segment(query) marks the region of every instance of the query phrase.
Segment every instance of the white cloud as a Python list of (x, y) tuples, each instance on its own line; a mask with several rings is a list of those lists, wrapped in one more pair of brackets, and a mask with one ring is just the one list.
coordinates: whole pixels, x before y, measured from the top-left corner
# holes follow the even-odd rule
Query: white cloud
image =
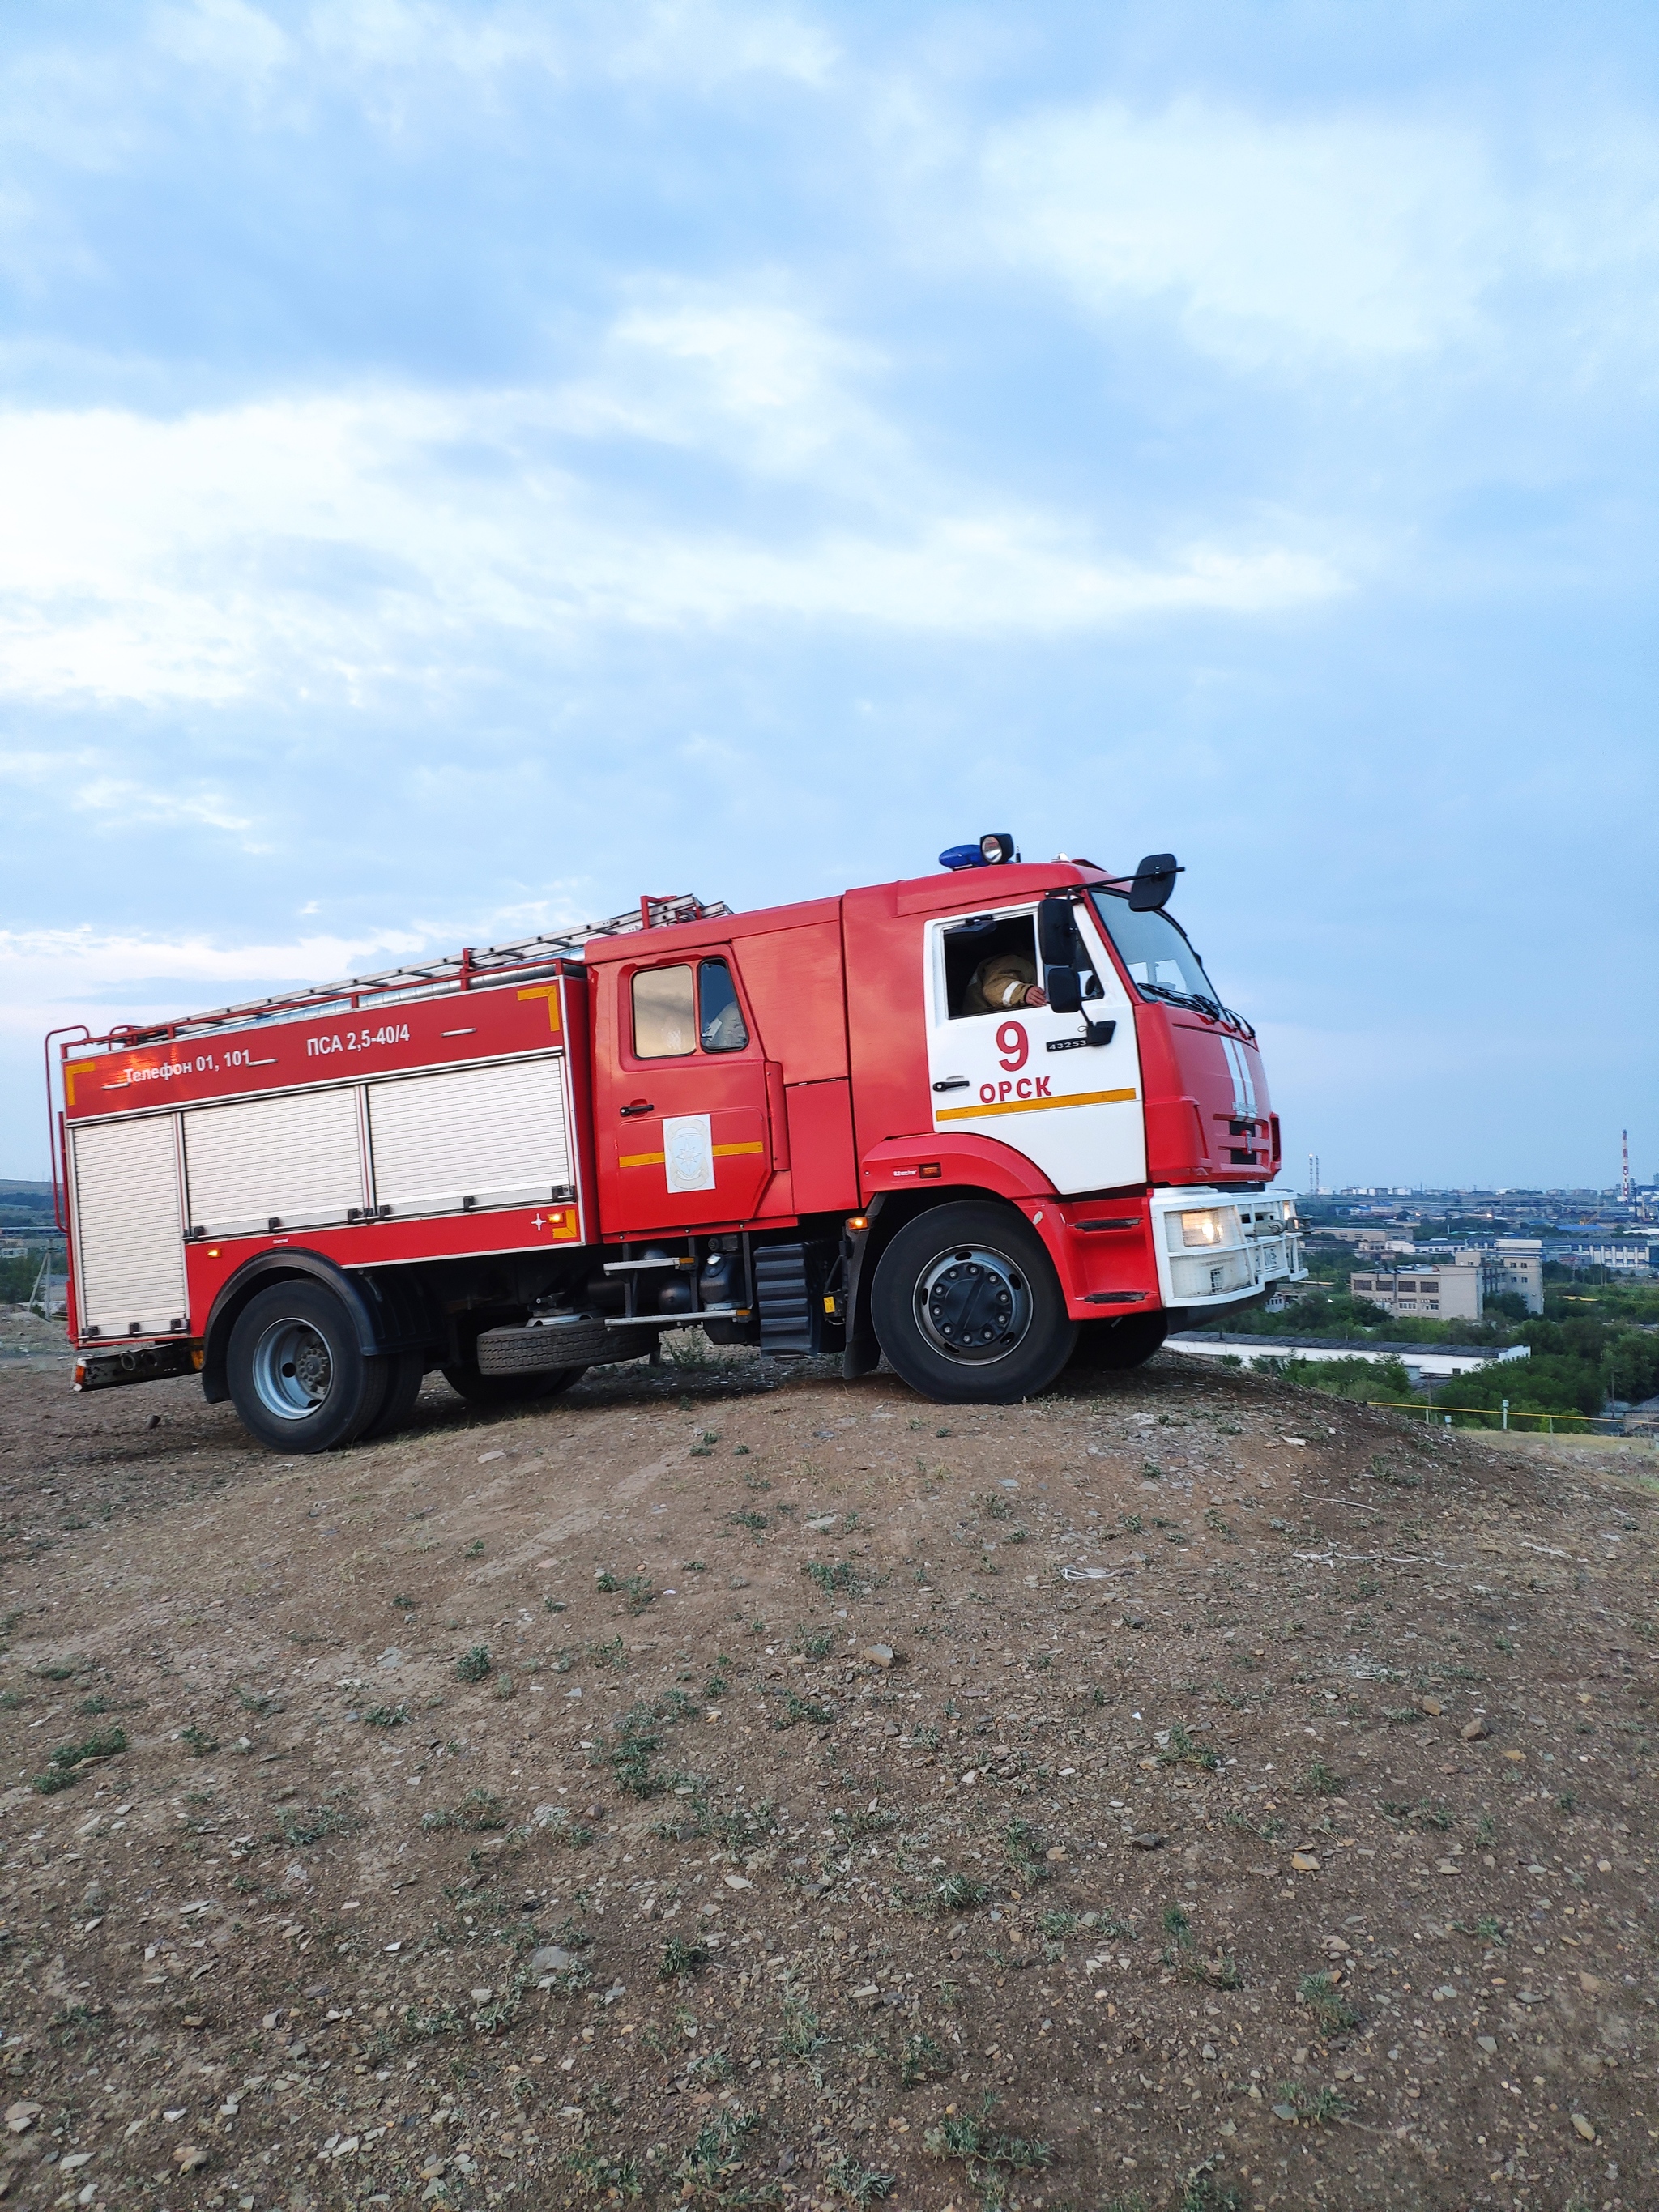
[(216, 829), (228, 832), (245, 832), (252, 826), (250, 817), (237, 811), (223, 794), (210, 791), (191, 792), (174, 788), (157, 788), (130, 779), (96, 773), (75, 783), (69, 802), (76, 811), (117, 819), (124, 826), (140, 824), (187, 824)]
[(897, 434), (860, 395), (857, 386), (879, 374), (885, 364), (873, 349), (848, 342), (783, 300), (731, 295), (713, 287), (651, 286), (609, 331), (590, 374), (562, 388), (551, 403), (558, 422), (576, 434), (624, 434), (709, 453), (763, 473), (797, 477), (819, 476), (846, 489), (853, 471), (863, 493), (909, 465)]
[(152, 35), (159, 47), (190, 65), (255, 82), (267, 82), (294, 58), (294, 44), (270, 14), (241, 0), (191, 0), (191, 5), (161, 7), (152, 18)]
[(823, 28), (796, 11), (778, 8), (750, 9), (719, 4), (719, 0), (653, 0), (641, 10), (636, 27), (627, 29), (625, 19), (607, 8), (602, 17), (605, 43), (615, 38), (606, 64), (617, 76), (642, 76), (708, 89), (726, 78), (749, 75), (771, 76), (817, 88), (830, 81), (838, 61), (838, 47)]
[(273, 94), (357, 97), (372, 119), (405, 130), (417, 114), (427, 123), (453, 118), (457, 95), (494, 101), (535, 80), (654, 82), (707, 94), (731, 80), (768, 76), (818, 88), (831, 76), (838, 55), (834, 41), (807, 17), (787, 7), (731, 5), (731, 0), (596, 0), (553, 9), (526, 5), (446, 5), (442, 0), (329, 0), (302, 12), (264, 10), (243, 0), (188, 0), (155, 12), (151, 36), (161, 52), (264, 104)]
[[(1061, 634), (1176, 609), (1255, 612), (1328, 596), (1341, 580), (1320, 553), (1285, 544), (1187, 543), (1146, 559), (1103, 550), (1079, 520), (931, 482), (890, 432), (837, 387), (834, 344), (811, 345), (788, 317), (681, 312), (624, 319), (611, 351), (654, 356), (652, 376), (546, 393), (508, 391), (453, 398), (398, 389), (258, 404), (163, 421), (109, 409), (0, 413), (0, 468), (9, 519), (0, 545), (0, 690), (24, 696), (222, 702), (331, 685), (355, 696), (385, 673), (410, 678), (482, 653), (505, 631), (563, 648), (599, 626), (688, 627), (769, 617), (909, 631)], [(751, 531), (667, 518), (615, 496), (567, 465), (587, 449), (570, 434), (603, 422), (707, 449), (731, 468), (782, 470), (835, 496), (833, 522), (799, 520)]]
[(428, 949), (428, 939), (410, 930), (374, 930), (356, 937), (319, 935), (283, 942), (227, 945), (204, 933), (167, 939), (85, 927), (0, 933), (0, 1034), (18, 1040), (18, 1050), (52, 1029), (82, 1024), (94, 1036), (106, 1034), (118, 1024), (166, 1020), (189, 1008), (198, 1011), (381, 969), (416, 957)]
[[(221, 790), (173, 769), (163, 780), (143, 780), (111, 773), (105, 749), (82, 744), (50, 752), (0, 749), (0, 781), (15, 793), (41, 792), (71, 812), (90, 816), (102, 826), (120, 831), (139, 825), (189, 825), (243, 834), (253, 827), (253, 820)], [(269, 849), (243, 838), (244, 850)]]
[[(0, 931), (0, 1030), (33, 1037), (58, 1024), (83, 1023), (97, 1035), (122, 1022), (161, 1019), (210, 1006), (332, 984), (455, 952), (461, 944), (505, 944), (572, 927), (582, 910), (569, 885), (556, 883), (545, 896), (464, 916), (412, 916), (404, 926), (369, 927), (353, 934), (318, 932), (286, 939), (239, 943), (224, 941), (208, 930), (166, 937), (94, 927)], [(316, 911), (313, 901), (301, 914)]]
[(273, 988), (289, 988), (362, 972), (371, 959), (384, 966), (420, 954), (428, 944), (425, 936), (409, 930), (380, 929), (354, 937), (319, 934), (280, 942), (226, 945), (204, 933), (168, 939), (100, 930), (89, 925), (70, 929), (0, 931), (0, 999), (12, 1005), (49, 998), (79, 1000), (124, 983), (167, 981), (228, 985), (276, 980)]
[(1480, 325), (1486, 292), (1504, 267), (1514, 222), (1478, 136), (1445, 124), (1353, 115), (1273, 121), (1190, 99), (1146, 115), (1112, 101), (1038, 114), (993, 134), (984, 160), (992, 234), (1009, 258), (1048, 267), (1093, 309), (1107, 313), (1132, 301), (1167, 300), (1202, 347), (1252, 358), (1313, 354), (1389, 358), (1418, 355), (1468, 337)]

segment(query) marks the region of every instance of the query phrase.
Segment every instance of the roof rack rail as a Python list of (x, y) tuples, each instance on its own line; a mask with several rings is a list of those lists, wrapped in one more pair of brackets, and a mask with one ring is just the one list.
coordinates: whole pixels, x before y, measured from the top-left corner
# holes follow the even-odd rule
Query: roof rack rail
[(163, 1024), (120, 1025), (98, 1041), (126, 1048), (153, 1042), (177, 1041), (204, 1030), (301, 1018), (322, 1012), (337, 1004), (354, 1012), (366, 998), (382, 1004), (441, 994), (497, 975), (544, 969), (577, 955), (589, 940), (729, 915), (734, 910), (723, 902), (702, 902), (689, 893), (642, 897), (636, 907), (603, 921), (488, 948), (465, 948), (457, 955), (263, 998)]

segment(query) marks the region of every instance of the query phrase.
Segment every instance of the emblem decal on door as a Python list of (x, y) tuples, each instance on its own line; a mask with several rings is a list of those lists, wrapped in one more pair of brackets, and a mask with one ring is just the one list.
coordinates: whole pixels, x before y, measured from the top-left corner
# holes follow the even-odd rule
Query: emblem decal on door
[(716, 1185), (710, 1115), (665, 1117), (662, 1125), (667, 1190), (672, 1193), (713, 1190)]

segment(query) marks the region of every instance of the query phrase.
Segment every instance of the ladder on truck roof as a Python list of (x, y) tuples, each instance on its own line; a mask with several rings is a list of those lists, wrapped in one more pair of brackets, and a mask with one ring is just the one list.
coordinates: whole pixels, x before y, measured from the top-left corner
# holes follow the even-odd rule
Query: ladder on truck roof
[(103, 1041), (125, 1048), (185, 1038), (203, 1031), (314, 1016), (337, 1006), (356, 1011), (366, 998), (383, 1006), (470, 988), (480, 980), (509, 973), (535, 972), (578, 955), (589, 940), (724, 916), (735, 911), (723, 902), (702, 902), (690, 894), (641, 897), (637, 906), (610, 919), (488, 948), (464, 947), (459, 954), (253, 1000), (163, 1024), (118, 1026)]

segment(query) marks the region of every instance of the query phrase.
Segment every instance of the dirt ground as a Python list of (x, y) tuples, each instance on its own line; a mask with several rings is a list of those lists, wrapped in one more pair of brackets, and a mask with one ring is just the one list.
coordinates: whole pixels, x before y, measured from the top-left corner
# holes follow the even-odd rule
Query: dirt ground
[(745, 2205), (1220, 2212), (1225, 2207), (1638, 2208), (1659, 2204), (1654, 1895), (1656, 1473), (1650, 1452), (1580, 1454), (1448, 1432), (1170, 1357), (1012, 1409), (930, 1407), (895, 1381), (749, 1358), (603, 1370), (562, 1400), (483, 1415), (431, 1378), (409, 1432), (319, 1462), (273, 1459), (185, 1381), (73, 1398), (61, 1359), (0, 1361), (4, 2102), (0, 2193), (25, 2206)]

